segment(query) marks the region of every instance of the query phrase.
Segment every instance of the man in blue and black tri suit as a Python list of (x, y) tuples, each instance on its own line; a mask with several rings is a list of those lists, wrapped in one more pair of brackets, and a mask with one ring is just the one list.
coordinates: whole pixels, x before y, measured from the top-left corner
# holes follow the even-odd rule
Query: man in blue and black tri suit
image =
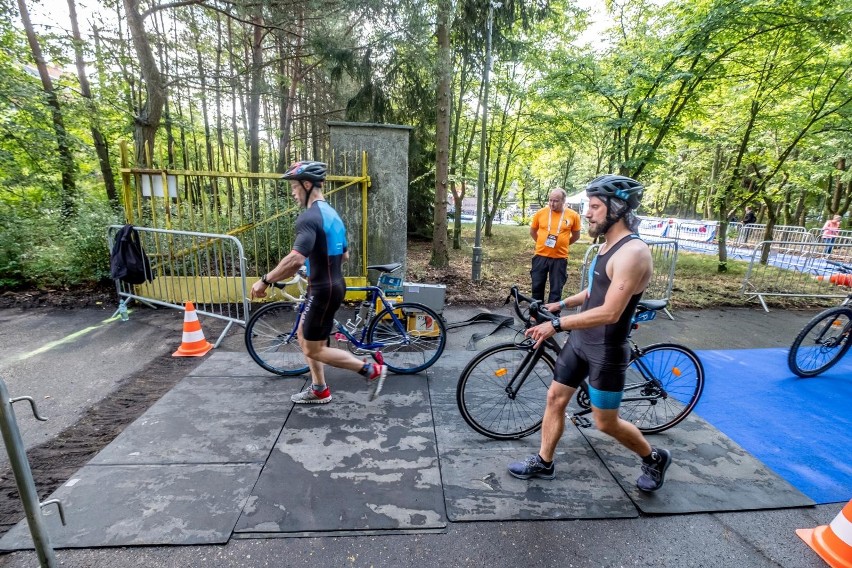
[(314, 161), (295, 162), (284, 174), (282, 178), (290, 181), (292, 194), (301, 207), (305, 208), (296, 221), (294, 242), (291, 252), (271, 271), (265, 275), (252, 286), (251, 297), (265, 298), (267, 288), (274, 282), (291, 278), (304, 265), (308, 270), (308, 288), (298, 334), (299, 342), (310, 369), (312, 382), (311, 387), (291, 397), (292, 402), (299, 404), (324, 404), (331, 401), (331, 394), (324, 375), (324, 364), (358, 372), (368, 380), (371, 401), (379, 394), (386, 376), (386, 365), (364, 362), (347, 351), (330, 347), (328, 339), (333, 327), (334, 317), (344, 298), (346, 286), (341, 265), (348, 258), (346, 229), (339, 215), (324, 199), (321, 187), (326, 176), (326, 164)]
[(538, 478), (551, 479), (555, 477), (554, 459), (555, 449), (564, 429), (565, 410), (572, 396), (583, 380), (588, 377), (591, 407), (596, 426), (642, 458), (642, 473), (637, 480), (638, 489), (650, 492), (661, 488), (671, 457), (669, 450), (652, 447), (635, 425), (620, 418), (618, 413), (631, 351), (627, 339), (635, 309), (651, 278), (653, 267), (649, 247), (637, 236), (638, 220), (633, 212), (639, 205), (644, 189), (637, 180), (617, 175), (605, 175), (593, 179), (586, 188), (589, 204), (586, 216), (592, 238), (604, 235), (605, 241), (589, 268), (589, 288), (563, 300), (544, 305), (549, 312), (557, 312), (562, 308), (582, 307), (579, 313), (561, 317), (528, 329), (526, 335), (536, 341), (536, 346), (559, 331), (572, 330), (557, 359), (553, 380), (548, 392), (539, 453), (509, 465), (509, 473), (521, 479)]

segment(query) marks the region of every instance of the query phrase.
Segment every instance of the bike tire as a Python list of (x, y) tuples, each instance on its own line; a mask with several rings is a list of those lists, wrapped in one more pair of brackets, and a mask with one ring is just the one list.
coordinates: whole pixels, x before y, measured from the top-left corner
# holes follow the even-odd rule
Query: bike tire
[[(458, 381), (456, 397), (459, 410), (466, 423), (475, 431), (487, 437), (498, 440), (510, 440), (523, 438), (540, 430), (542, 424), (548, 390), (553, 377), (555, 362), (550, 354), (542, 351), (536, 359), (530, 346), (511, 343), (502, 343), (486, 349), (473, 358), (465, 367)], [(506, 390), (508, 380), (525, 372), (530, 365), (529, 373), (513, 399)]]
[(788, 354), (788, 366), (793, 373), (802, 378), (814, 377), (826, 371), (839, 361), (846, 353), (852, 344), (852, 307), (841, 306), (825, 310), (810, 320), (799, 333), (792, 344)]
[(263, 305), (252, 314), (246, 326), (245, 341), (248, 352), (254, 361), (264, 369), (279, 376), (292, 377), (305, 374), (309, 369), (298, 342), (296, 324), (299, 313), (299, 304), (294, 302), (274, 302)]
[[(642, 348), (640, 356), (632, 360), (627, 370), (624, 394), (620, 408), (620, 417), (634, 424), (642, 433), (651, 434), (662, 432), (680, 423), (691, 413), (700, 398), (703, 391), (705, 378), (703, 366), (697, 355), (690, 349), (682, 345), (667, 343), (661, 343)], [(637, 400), (629, 400), (633, 397), (650, 397)], [(646, 376), (649, 372), (651, 376), (649, 381)]]
[[(425, 305), (413, 302), (403, 302), (393, 305), (390, 310), (386, 308), (375, 315), (369, 323), (367, 334), (367, 343), (379, 343), (383, 361), (392, 372), (399, 374), (414, 374), (429, 368), (439, 359), (446, 345), (447, 335), (446, 324), (441, 316)], [(422, 320), (432, 331), (418, 331), (416, 327), (420, 317), (429, 318)], [(391, 316), (391, 312), (396, 312), (398, 321), (406, 328), (400, 331)], [(414, 325), (416, 329), (409, 329)]]

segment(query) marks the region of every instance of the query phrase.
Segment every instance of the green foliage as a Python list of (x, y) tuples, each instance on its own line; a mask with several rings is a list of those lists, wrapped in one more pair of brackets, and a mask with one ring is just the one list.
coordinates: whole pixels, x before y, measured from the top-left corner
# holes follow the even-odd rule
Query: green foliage
[(30, 285), (41, 287), (68, 286), (101, 281), (109, 278), (109, 253), (106, 237), (107, 226), (119, 222), (117, 214), (103, 200), (89, 200), (78, 203), (78, 214), (71, 224), (65, 224), (61, 218), (58, 208), (50, 209), (45, 208), (27, 215), (8, 207), (0, 207), (0, 285), (7, 287)]

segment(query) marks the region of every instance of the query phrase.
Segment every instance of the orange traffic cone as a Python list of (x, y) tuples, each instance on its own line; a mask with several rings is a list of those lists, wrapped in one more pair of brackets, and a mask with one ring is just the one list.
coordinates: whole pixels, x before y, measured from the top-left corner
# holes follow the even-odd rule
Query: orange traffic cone
[(797, 529), (796, 533), (832, 568), (852, 568), (852, 500), (840, 512), (830, 525), (820, 526), (814, 529)]
[(185, 307), (185, 313), (182, 342), (179, 348), (173, 355), (174, 357), (204, 356), (209, 350), (213, 348), (212, 344), (206, 341), (194, 306), (192, 302), (186, 302)]

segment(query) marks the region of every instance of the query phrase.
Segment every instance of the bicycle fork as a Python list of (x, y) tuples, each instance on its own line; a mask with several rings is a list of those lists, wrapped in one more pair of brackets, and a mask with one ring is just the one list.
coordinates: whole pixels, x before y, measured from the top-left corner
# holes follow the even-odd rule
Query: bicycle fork
[[(504, 389), (510, 400), (514, 400), (533, 369), (542, 356), (542, 349), (530, 349), (528, 353), (524, 358), (518, 370), (507, 383)], [(505, 368), (497, 370), (498, 376), (500, 371), (507, 372)]]

